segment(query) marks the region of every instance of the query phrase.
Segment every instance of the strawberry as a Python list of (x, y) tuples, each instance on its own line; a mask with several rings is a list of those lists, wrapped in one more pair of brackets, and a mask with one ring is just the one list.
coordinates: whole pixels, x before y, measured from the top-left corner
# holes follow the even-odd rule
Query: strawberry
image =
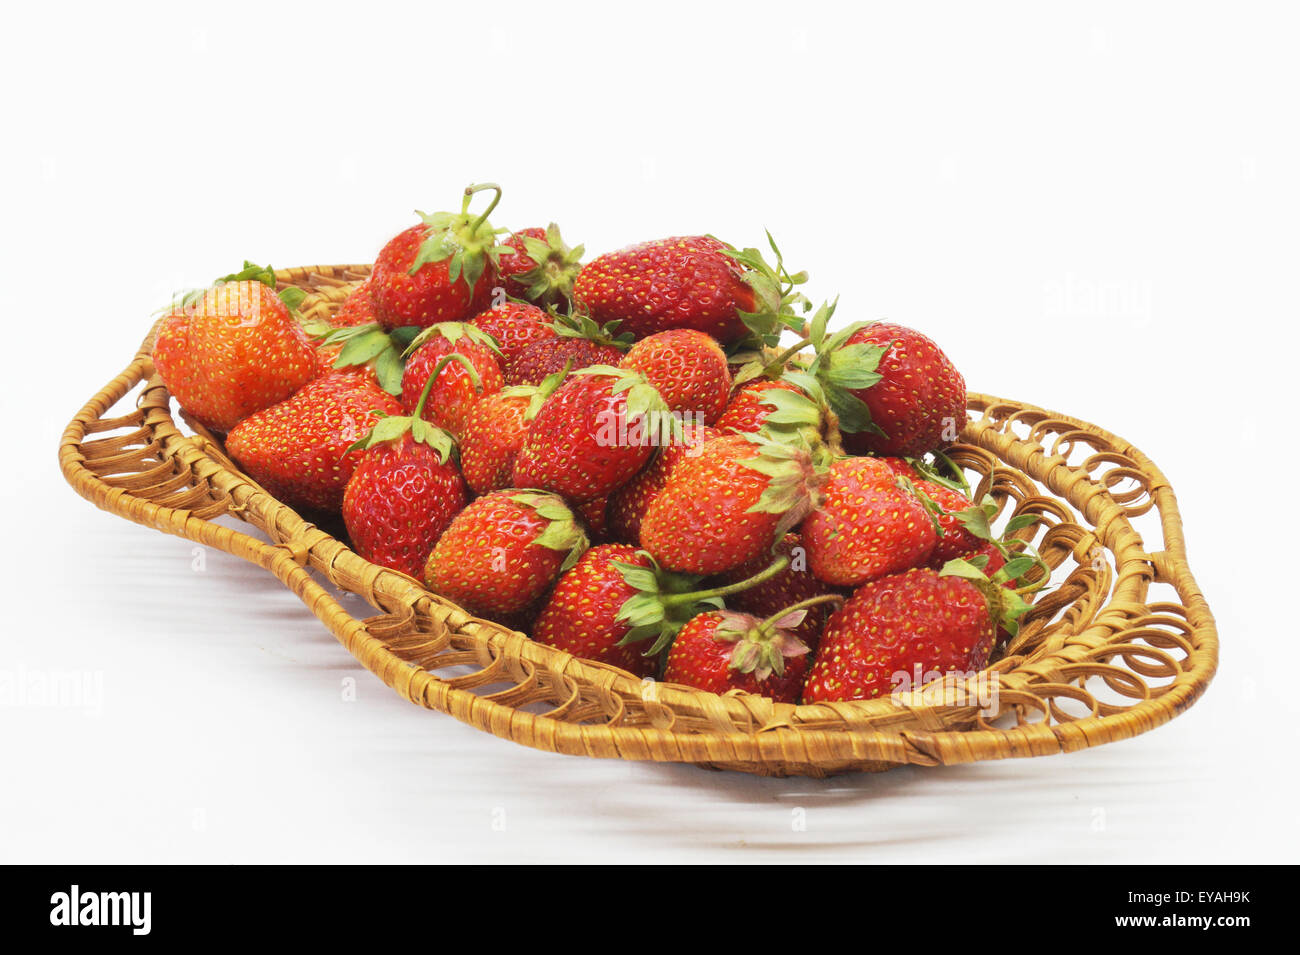
[(823, 491), (825, 500), (800, 526), (812, 573), (826, 583), (854, 587), (875, 578), (924, 563), (936, 545), (937, 535), (935, 523), (923, 503), (884, 462), (873, 458), (842, 458), (831, 465)]
[(727, 357), (715, 339), (694, 329), (682, 328), (656, 333), (636, 342), (619, 363), (619, 367), (640, 371), (660, 393), (671, 412), (698, 414), (700, 424), (711, 425), (719, 418), (728, 402), (731, 380)]
[(259, 280), (241, 280), (217, 285), (188, 299), (166, 316), (153, 347), (153, 361), (166, 386), (185, 411), (204, 426), (217, 432), (228, 432), (243, 419), (286, 399), (318, 375), (315, 347), (273, 289)]
[(582, 268), (574, 282), (573, 298), (596, 322), (620, 321), (620, 330), (639, 338), (674, 328), (693, 328), (730, 345), (753, 331), (773, 336), (777, 325), (795, 325), (788, 307), (797, 299), (791, 288), (807, 276), (789, 276), (779, 262), (776, 270), (764, 263), (756, 250), (740, 252), (711, 236), (688, 236), (646, 242), (597, 257)]
[(505, 240), (499, 260), (499, 273), (502, 286), (508, 296), (535, 302), (543, 306), (567, 306), (579, 267), (584, 247), (569, 248), (562, 239), (558, 226), (552, 223), (546, 229), (530, 228), (514, 232)]
[(746, 384), (733, 393), (715, 425), (722, 432), (743, 433), (758, 433), (766, 418), (775, 410), (775, 406), (764, 402), (768, 392), (774, 389), (779, 389), (797, 393), (799, 389), (788, 381), (760, 379)]
[(559, 580), (535, 622), (531, 634), (537, 642), (560, 649), (586, 659), (619, 667), (639, 677), (654, 675), (658, 659), (644, 654), (650, 645), (644, 639), (625, 642), (634, 624), (618, 616), (626, 603), (642, 592), (627, 580), (621, 566), (640, 568), (653, 575), (653, 564), (647, 556), (628, 545), (606, 544), (591, 548)]
[[(496, 232), (486, 220), (500, 199), (500, 188), (490, 183), (466, 188), (460, 213), (419, 214), (423, 223), (403, 231), (386, 244), (375, 261), (370, 280), (372, 297), (379, 322), (388, 330), (401, 326), (427, 327), (439, 322), (462, 321), (484, 309), (496, 280), (500, 248), (496, 243)], [(468, 211), (473, 194), (489, 188), (497, 193), (486, 211), (479, 216)]]
[(503, 304), (493, 306), (474, 317), (470, 323), (491, 336), (498, 346), (502, 368), (508, 368), (511, 361), (527, 346), (537, 341), (556, 338), (558, 334), (550, 322), (548, 313), (533, 305), (506, 300)]
[[(731, 584), (754, 577), (770, 564), (773, 555), (786, 557), (790, 564), (775, 576), (751, 586), (727, 598), (727, 608), (763, 617), (769, 617), (795, 604), (831, 594), (832, 588), (815, 577), (808, 568), (807, 553), (799, 534), (791, 531), (782, 538), (771, 553), (765, 553), (716, 578), (719, 584)], [(829, 612), (824, 606), (810, 606), (802, 619), (791, 631), (804, 643), (815, 650)]]
[(452, 455), (453, 443), (449, 434), (425, 422), (421, 416), (424, 394), (412, 417), (384, 417), (354, 448), (363, 454), (347, 484), (342, 503), (342, 516), (354, 548), (364, 559), (418, 578), (436, 541), (467, 502), (465, 486)]
[(640, 527), (646, 511), (655, 497), (664, 489), (671, 474), (681, 461), (697, 453), (702, 446), (720, 434), (717, 429), (703, 426), (684, 429), (682, 441), (660, 448), (645, 468), (609, 496), (606, 515), (610, 533), (619, 541), (637, 545), (640, 540)]
[(985, 668), (1000, 624), (1014, 632), (1019, 618), (1028, 606), (1012, 591), (997, 585), (998, 578), (1008, 572), (1006, 566), (991, 580), (963, 561), (954, 561), (942, 571), (921, 567), (877, 578), (861, 586), (840, 610), (830, 618), (804, 688), (804, 703), (869, 699), (885, 696), (901, 683), (910, 686), (915, 674), (961, 673)]
[[(838, 347), (857, 350), (860, 358), (844, 364), (855, 366), (855, 374), (841, 375), (843, 388), (829, 390), (856, 409), (849, 413), (832, 403), (840, 414), (845, 448), (852, 453), (916, 457), (954, 442), (966, 420), (966, 389), (964, 379), (936, 343), (918, 331), (894, 323), (871, 323), (857, 329), (828, 354), (833, 356)], [(822, 361), (817, 370), (825, 370), (833, 357)], [(867, 420), (860, 418), (864, 406)]]
[(336, 373), (308, 382), (290, 398), (244, 419), (229, 432), (225, 450), (251, 477), (287, 506), (339, 511), (345, 490), (360, 456), (353, 446), (385, 415), (400, 415), (401, 409), (396, 400), (361, 376)]
[[(797, 703), (802, 689), (810, 649), (794, 632), (805, 618), (807, 604), (800, 604), (783, 610), (767, 619), (728, 610), (704, 612), (691, 619), (678, 633), (667, 656), (663, 678), (665, 682), (679, 684), (720, 694), (738, 690), (771, 698), (776, 702)], [(842, 602), (843, 598), (813, 598), (821, 602), (827, 600)]]
[(608, 521), (608, 497), (600, 497), (576, 505), (576, 509), (586, 529), (589, 539), (594, 543), (608, 543), (610, 539)]
[(330, 324), (336, 328), (351, 327), (374, 324), (378, 320), (371, 292), (371, 285), (369, 279), (351, 292), (329, 319)]
[(578, 504), (608, 495), (644, 467), (655, 446), (671, 443), (674, 426), (659, 395), (639, 373), (603, 366), (594, 366), (575, 373), (558, 388), (533, 419), (515, 465), (513, 480), (514, 485), (553, 491)]
[(466, 481), (476, 494), (511, 487), (515, 462), (526, 436), (529, 425), (545, 401), (563, 380), (563, 373), (558, 373), (547, 378), (540, 387), (512, 386), (482, 397), (469, 409), (460, 446), (462, 471)]
[(728, 435), (707, 442), (695, 456), (686, 458), (671, 471), (664, 489), (651, 501), (640, 527), (641, 544), (665, 569), (708, 575), (730, 570), (770, 550), (814, 505), (821, 477), (814, 463), (814, 451), (805, 443), (780, 443), (757, 436)]
[(506, 367), (504, 373), (505, 382), (512, 385), (536, 385), (548, 376), (568, 366), (572, 372), (598, 365), (618, 365), (624, 354), (616, 346), (598, 343), (584, 338), (551, 337), (528, 344), (517, 352)]
[(616, 665), (638, 676), (650, 676), (657, 669), (657, 657), (687, 621), (703, 611), (722, 608), (722, 598), (769, 577), (785, 565), (783, 558), (751, 580), (702, 591), (693, 590), (701, 580), (698, 576), (666, 572), (647, 554), (628, 545), (608, 544), (591, 548), (560, 578), (537, 619), (532, 633), (534, 639), (590, 660)]
[(449, 321), (431, 326), (420, 333), (411, 343), (402, 379), (401, 405), (410, 414), (431, 376), (436, 379), (424, 414), (426, 419), (448, 431), (459, 440), (463, 435), (469, 411), (482, 396), (499, 391), (503, 386), (496, 345), (489, 336), (472, 325)]
[(540, 599), (562, 572), (577, 562), (588, 543), (570, 510), (557, 495), (512, 489), (492, 492), (474, 500), (452, 520), (433, 548), (424, 567), (424, 580), (429, 589), (456, 603), (474, 615), (497, 616), (521, 612)]
[(928, 480), (921, 479), (913, 482), (916, 492), (933, 505), (940, 532), (935, 546), (929, 557), (929, 563), (939, 568), (952, 559), (961, 557), (980, 548), (983, 541), (969, 530), (963, 516), (973, 505), (967, 496), (954, 489)]

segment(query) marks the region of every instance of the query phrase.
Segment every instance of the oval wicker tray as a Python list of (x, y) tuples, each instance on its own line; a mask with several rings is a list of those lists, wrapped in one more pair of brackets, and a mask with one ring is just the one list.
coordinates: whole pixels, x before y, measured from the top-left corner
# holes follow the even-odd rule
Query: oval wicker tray
[[(200, 427), (184, 434), (173, 418), (172, 402), (151, 365), (152, 332), (130, 365), (90, 400), (66, 429), (59, 448), (61, 470), (77, 492), (100, 507), (142, 524), (229, 552), (265, 568), (295, 593), (359, 661), (405, 698), (522, 745), (565, 754), (692, 763), (767, 775), (814, 775), (1053, 754), (1131, 737), (1166, 722), (1196, 701), (1216, 671), (1218, 646), (1214, 620), (1189, 569), (1174, 493), (1154, 463), (1127, 442), (1089, 423), (1017, 402), (972, 393), (969, 420), (952, 455), (1000, 506), (999, 520), (1031, 512), (1041, 520), (1018, 535), (1033, 540), (1053, 571), (1053, 587), (1040, 597), (1017, 638), (982, 676), (996, 691), (996, 708), (923, 699), (906, 706), (892, 700), (792, 706), (745, 694), (717, 695), (650, 681), (543, 646), (492, 622), (476, 619), (408, 577), (371, 564), (259, 488), (226, 457), (219, 441)], [(279, 282), (308, 291), (302, 309), (309, 315), (328, 315), (369, 271), (367, 266), (319, 266), (278, 271)], [(362, 597), (378, 611), (366, 620), (354, 619), (320, 580)], [(259, 529), (269, 542), (214, 521), (228, 514)], [(135, 390), (135, 409), (115, 418), (103, 415)], [(1162, 544), (1149, 548), (1138, 529), (1144, 521)]]

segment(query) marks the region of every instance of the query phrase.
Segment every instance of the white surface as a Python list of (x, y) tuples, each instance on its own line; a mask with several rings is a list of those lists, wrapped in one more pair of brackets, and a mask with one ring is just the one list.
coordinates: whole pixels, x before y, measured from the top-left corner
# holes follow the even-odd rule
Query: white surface
[[(7, 93), (0, 230), (7, 365), (4, 381), (5, 614), (0, 669), (14, 675), (74, 670), (103, 680), (99, 708), (1, 707), (0, 861), (484, 860), (1002, 862), (1293, 861), (1297, 703), (1288, 690), (1295, 651), (1293, 474), (1298, 237), (1295, 12), (1284, 6), (1017, 5), (998, 9), (817, 6), (713, 13), (701, 3), (633, 10), (492, 4), (473, 19), (412, 4), (285, 9), (22, 5), (9, 12), (0, 75)], [(202, 284), (248, 257), (277, 265), (365, 261), (419, 209), (446, 207), (466, 182), (490, 178), (506, 187), (498, 223), (519, 227), (554, 219), (593, 252), (668, 234), (706, 231), (754, 245), (769, 226), (820, 297), (841, 293), (840, 319), (886, 317), (925, 329), (948, 350), (975, 390), (1011, 395), (1095, 421), (1129, 438), (1161, 464), (1179, 492), (1193, 563), (1222, 630), (1222, 669), (1203, 700), (1171, 724), (1134, 740), (1068, 756), (820, 781), (759, 779), (679, 767), (579, 760), (531, 752), (404, 703), (362, 669), (273, 578), (215, 551), (197, 573), (191, 545), (97, 511), (62, 484), (53, 451), (66, 419), (127, 361), (155, 309), (178, 287)]]

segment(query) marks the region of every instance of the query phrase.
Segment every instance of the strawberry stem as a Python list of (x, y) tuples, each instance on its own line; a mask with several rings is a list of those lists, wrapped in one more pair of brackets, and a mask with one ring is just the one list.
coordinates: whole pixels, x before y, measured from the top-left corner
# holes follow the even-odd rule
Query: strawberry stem
[(429, 383), (435, 380), (446, 366), (452, 361), (457, 361), (465, 367), (470, 377), (476, 393), (482, 390), (481, 378), (470, 360), (458, 352), (452, 352), (439, 360), (426, 383), (426, 388), (420, 404), (423, 404), (423, 397), (427, 396)]
[(774, 577), (789, 566), (790, 560), (788, 556), (780, 555), (765, 569), (745, 580), (732, 584), (707, 590), (667, 596), (661, 599), (665, 606), (670, 606), (718, 597), (723, 597), (749, 589)]
[(811, 337), (805, 337), (794, 345), (782, 352), (774, 359), (763, 367), (765, 375), (772, 370), (778, 368), (783, 368), (786, 363), (808, 345), (811, 344)]
[(792, 613), (825, 603), (835, 603), (837, 611), (845, 602), (843, 597), (837, 594), (824, 594), (803, 600), (784, 609), (761, 622), (756, 628), (766, 633), (774, 628), (777, 621)]
[(475, 234), (498, 204), (502, 196), (502, 191), (500, 186), (494, 183), (483, 183), (478, 185), (472, 184), (465, 189), (465, 196), (462, 212), (468, 212), (468, 205), (473, 195), (481, 190), (490, 189), (495, 191), (495, 195), (488, 207), (473, 223), (470, 230), (471, 234)]

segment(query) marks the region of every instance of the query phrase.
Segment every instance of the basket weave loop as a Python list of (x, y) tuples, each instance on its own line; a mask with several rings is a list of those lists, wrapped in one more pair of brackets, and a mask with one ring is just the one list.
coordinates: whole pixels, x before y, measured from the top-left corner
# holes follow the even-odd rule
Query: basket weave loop
[[(405, 698), (520, 744), (563, 754), (694, 763), (767, 775), (815, 775), (1067, 752), (1136, 735), (1170, 720), (1198, 698), (1216, 671), (1218, 644), (1213, 617), (1189, 569), (1174, 493), (1159, 469), (1135, 447), (1092, 424), (1026, 404), (972, 393), (969, 418), (950, 456), (967, 471), (978, 498), (987, 492), (998, 503), (1000, 519), (1029, 513), (1041, 519), (1017, 535), (1033, 542), (1053, 571), (1053, 586), (1037, 600), (1016, 638), (981, 677), (997, 703), (921, 690), (910, 703), (896, 699), (794, 706), (739, 692), (723, 696), (651, 681), (544, 646), (492, 622), (475, 618), (407, 576), (371, 564), (265, 492), (227, 458), (219, 439), (193, 423), (183, 432), (173, 415), (170, 396), (152, 367), (152, 332), (130, 365), (90, 400), (66, 429), (59, 448), (61, 470), (77, 492), (98, 506), (141, 524), (223, 550), (263, 567), (293, 591), (359, 661)], [(366, 265), (279, 270), (277, 280), (308, 292), (301, 308), (309, 316), (327, 317), (368, 273)], [(330, 587), (360, 595), (377, 611), (360, 621), (346, 611)], [(231, 516), (259, 530), (266, 540), (215, 520)], [(135, 409), (115, 417), (104, 416), (134, 392)], [(1139, 523), (1157, 543), (1154, 549), (1138, 531)]]

